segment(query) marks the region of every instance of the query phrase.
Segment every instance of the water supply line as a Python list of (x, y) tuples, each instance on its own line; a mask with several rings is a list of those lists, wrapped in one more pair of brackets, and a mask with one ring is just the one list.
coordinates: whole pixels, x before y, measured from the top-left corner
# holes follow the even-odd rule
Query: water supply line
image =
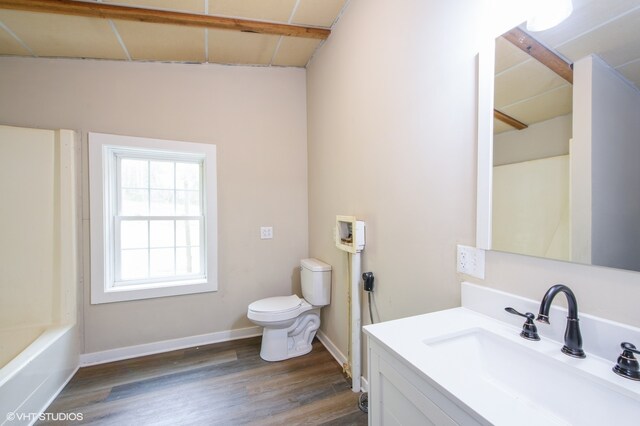
[(361, 388), (361, 315), (360, 292), (359, 288), (361, 269), (361, 257), (360, 252), (365, 248), (365, 223), (359, 220), (354, 216), (336, 215), (336, 221), (335, 236), (337, 248), (349, 253), (349, 306), (349, 331), (351, 347), (350, 354), (351, 367), (352, 391), (356, 393), (360, 392)]
[(352, 267), (351, 268), (351, 330), (352, 352), (351, 372), (352, 374), (352, 391), (358, 393), (361, 391), (361, 327), (361, 312), (360, 291), (359, 287), (361, 270), (361, 254), (359, 252), (350, 254)]
[[(351, 319), (352, 315), (351, 296), (351, 286), (349, 285), (346, 292), (347, 300), (348, 316), (349, 320), (348, 327), (348, 334), (347, 359), (343, 366), (343, 372), (348, 378), (352, 378), (351, 370), (352, 350), (352, 324)], [(349, 280), (349, 284), (351, 277), (351, 260), (350, 255), (347, 251), (347, 269)]]

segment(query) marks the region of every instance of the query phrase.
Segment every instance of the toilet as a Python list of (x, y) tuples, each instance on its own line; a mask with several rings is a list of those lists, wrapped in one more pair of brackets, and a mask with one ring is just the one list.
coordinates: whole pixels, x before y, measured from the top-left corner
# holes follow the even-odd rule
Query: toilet
[(279, 361), (307, 354), (312, 350), (312, 341), (320, 325), (320, 308), (330, 303), (331, 281), (331, 266), (321, 261), (312, 258), (301, 260), (300, 274), (303, 299), (295, 295), (265, 298), (251, 303), (248, 307), (247, 317), (254, 323), (264, 328), (260, 356), (267, 361)]

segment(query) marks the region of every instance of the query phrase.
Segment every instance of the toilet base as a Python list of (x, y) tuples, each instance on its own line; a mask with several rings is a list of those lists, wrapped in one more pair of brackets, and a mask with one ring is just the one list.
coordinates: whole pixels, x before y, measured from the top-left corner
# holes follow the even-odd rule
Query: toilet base
[(307, 354), (312, 350), (312, 342), (320, 325), (319, 309), (313, 309), (308, 311), (296, 318), (292, 325), (286, 328), (278, 328), (264, 327), (261, 348), (260, 357), (267, 361), (279, 361)]

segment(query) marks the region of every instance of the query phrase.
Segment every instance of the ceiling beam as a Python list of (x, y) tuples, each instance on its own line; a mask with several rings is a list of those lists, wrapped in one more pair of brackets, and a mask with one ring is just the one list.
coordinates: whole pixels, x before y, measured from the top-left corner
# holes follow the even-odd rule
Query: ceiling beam
[(151, 9), (93, 2), (66, 0), (0, 0), (0, 9), (5, 9), (79, 16), (94, 18), (122, 20), (205, 28), (221, 29), (284, 36), (300, 37), (325, 40), (331, 34), (329, 29), (302, 26), (249, 20), (200, 14)]
[(494, 110), (494, 118), (507, 124), (512, 127), (516, 128), (518, 130), (522, 130), (527, 128), (529, 126), (516, 119), (495, 109)]
[(558, 75), (573, 85), (573, 71), (572, 64), (568, 62), (563, 58), (553, 51), (549, 49), (529, 34), (518, 27), (515, 27), (503, 35), (504, 38), (546, 66)]

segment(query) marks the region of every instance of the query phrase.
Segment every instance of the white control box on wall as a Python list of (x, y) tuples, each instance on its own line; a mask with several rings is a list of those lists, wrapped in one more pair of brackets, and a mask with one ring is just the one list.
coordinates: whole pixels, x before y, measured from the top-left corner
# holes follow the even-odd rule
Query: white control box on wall
[(365, 221), (358, 221), (355, 216), (336, 215), (336, 233), (335, 237), (336, 243), (336, 247), (350, 253), (357, 253), (363, 250), (365, 245)]

